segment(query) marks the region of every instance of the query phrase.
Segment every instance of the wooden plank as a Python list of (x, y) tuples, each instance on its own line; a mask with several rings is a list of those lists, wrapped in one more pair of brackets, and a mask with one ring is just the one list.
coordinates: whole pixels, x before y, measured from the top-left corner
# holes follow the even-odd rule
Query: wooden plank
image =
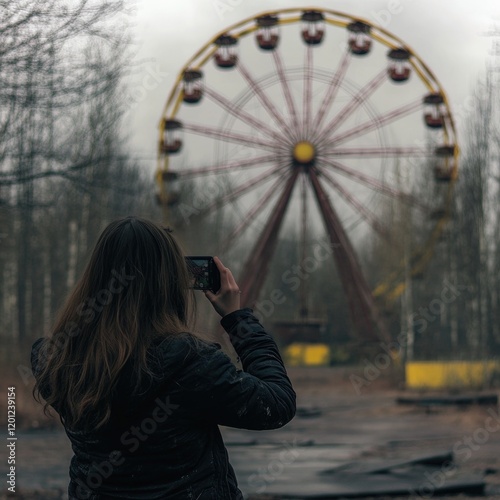
[(430, 454), (423, 455), (408, 459), (368, 461), (361, 463), (355, 462), (344, 464), (338, 467), (330, 468), (320, 472), (321, 475), (336, 474), (334, 473), (343, 472), (367, 474), (372, 474), (385, 473), (394, 469), (415, 465), (435, 465), (440, 466), (446, 463), (453, 462), (453, 453), (450, 451), (443, 451)]
[[(448, 478), (442, 486), (434, 485), (420, 473), (400, 474), (340, 474), (333, 476), (321, 476), (315, 479), (311, 477), (308, 482), (282, 481), (277, 481), (267, 486), (265, 494), (275, 496), (280, 499), (327, 499), (384, 496), (398, 496), (419, 495), (423, 497), (447, 494), (462, 493), (472, 495), (483, 495), (485, 487), (485, 482), (482, 475), (476, 474), (463, 475), (459, 478)], [(260, 496), (255, 494), (250, 497), (257, 500)]]
[(398, 404), (410, 404), (422, 406), (441, 405), (441, 406), (458, 405), (489, 405), (498, 406), (498, 394), (468, 394), (466, 395), (448, 395), (426, 396), (408, 396), (395, 398)]

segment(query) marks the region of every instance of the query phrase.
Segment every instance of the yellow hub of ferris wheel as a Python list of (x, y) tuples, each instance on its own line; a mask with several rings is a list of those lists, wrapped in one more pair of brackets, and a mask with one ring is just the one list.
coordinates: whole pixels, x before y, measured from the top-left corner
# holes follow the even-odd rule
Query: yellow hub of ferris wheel
[(293, 155), (294, 160), (298, 163), (305, 165), (312, 163), (315, 158), (316, 153), (314, 145), (307, 141), (301, 141), (294, 146)]

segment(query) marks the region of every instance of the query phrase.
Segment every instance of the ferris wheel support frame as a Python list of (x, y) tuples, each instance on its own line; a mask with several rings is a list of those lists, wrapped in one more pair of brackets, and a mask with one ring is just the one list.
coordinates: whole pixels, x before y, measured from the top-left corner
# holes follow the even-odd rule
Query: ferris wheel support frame
[(351, 314), (351, 318), (359, 335), (373, 340), (383, 340), (388, 341), (390, 337), (384, 324), (379, 316), (372, 294), (364, 276), (351, 243), (343, 227), (337, 214), (320, 182), (317, 170), (310, 167), (307, 172), (315, 196), (319, 206), (330, 241), (339, 276), (346, 294)]
[(245, 265), (241, 274), (240, 287), (242, 291), (241, 304), (254, 308), (267, 274), (269, 263), (276, 247), (279, 230), (283, 221), (299, 171), (297, 169), (291, 173), (270, 217), (259, 238), (250, 252), (250, 256)]

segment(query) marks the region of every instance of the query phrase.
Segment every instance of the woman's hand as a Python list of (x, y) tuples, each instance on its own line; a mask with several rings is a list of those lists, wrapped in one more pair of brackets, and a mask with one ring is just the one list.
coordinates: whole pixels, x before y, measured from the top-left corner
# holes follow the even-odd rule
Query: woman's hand
[(221, 288), (215, 294), (210, 291), (204, 291), (205, 295), (212, 304), (217, 313), (222, 317), (241, 308), (240, 305), (240, 296), (241, 292), (230, 270), (224, 266), (218, 257), (213, 257), (214, 261), (220, 273)]

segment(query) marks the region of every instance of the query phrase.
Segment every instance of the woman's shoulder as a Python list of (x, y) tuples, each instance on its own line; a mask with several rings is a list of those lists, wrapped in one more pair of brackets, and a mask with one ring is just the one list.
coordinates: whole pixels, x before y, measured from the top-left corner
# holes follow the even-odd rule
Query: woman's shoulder
[(156, 338), (157, 346), (162, 348), (166, 347), (170, 345), (177, 345), (179, 346), (184, 345), (200, 347), (201, 348), (206, 347), (210, 348), (211, 347), (220, 346), (220, 344), (208, 340), (190, 331), (183, 331), (174, 334), (170, 334)]
[(179, 356), (183, 355), (187, 358), (199, 357), (201, 355), (205, 355), (221, 349), (221, 344), (204, 339), (191, 332), (180, 332), (180, 333), (169, 335), (164, 338), (159, 338), (155, 344), (156, 348), (163, 357), (169, 357), (174, 356), (178, 358)]
[(192, 377), (197, 378), (199, 374), (208, 370), (224, 365), (226, 361), (230, 361), (223, 352), (220, 344), (202, 339), (189, 332), (182, 332), (160, 340), (156, 345), (156, 351), (154, 357), (156, 360), (160, 375), (162, 379), (175, 379), (176, 383), (190, 386), (190, 381), (197, 385), (197, 381), (191, 381)]

